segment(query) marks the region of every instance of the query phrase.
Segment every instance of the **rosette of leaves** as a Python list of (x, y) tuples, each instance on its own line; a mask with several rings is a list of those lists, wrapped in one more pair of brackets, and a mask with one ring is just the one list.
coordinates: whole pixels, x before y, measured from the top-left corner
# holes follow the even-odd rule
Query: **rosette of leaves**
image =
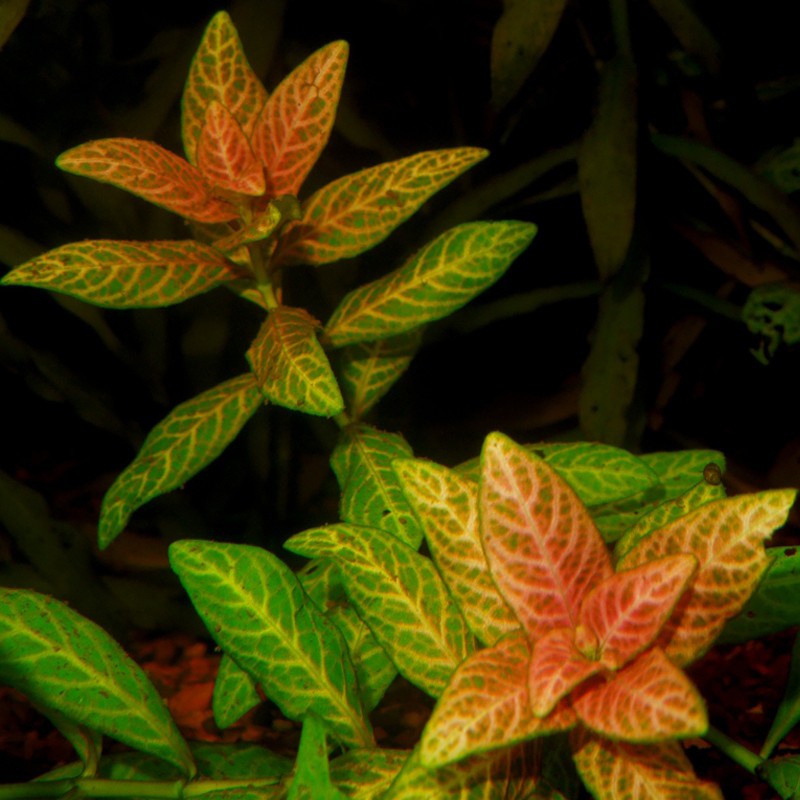
[[(132, 512), (151, 499), (179, 486), (219, 455), (261, 404), (270, 403), (344, 423), (362, 418), (407, 367), (425, 324), (453, 312), (497, 280), (535, 235), (534, 224), (512, 221), (467, 223), (444, 232), (388, 275), (345, 296), (325, 326), (304, 309), (283, 302), (282, 276), (297, 263), (319, 266), (358, 255), (380, 243), (428, 199), (488, 154), (472, 146), (423, 152), (339, 178), (307, 197), (300, 197), (302, 184), (329, 139), (339, 99), (348, 52), (347, 42), (335, 41), (312, 54), (269, 94), (250, 67), (228, 14), (221, 11), (210, 21), (192, 63), (182, 98), (183, 158), (152, 142), (126, 138), (101, 139), (73, 147), (56, 160), (62, 170), (120, 187), (189, 221), (196, 238), (183, 241), (85, 241), (61, 246), (19, 266), (4, 277), (3, 284), (37, 286), (112, 309), (166, 306), (223, 285), (264, 309), (265, 319), (246, 354), (248, 371), (181, 404), (152, 430), (138, 455), (105, 495), (98, 538), (104, 548), (123, 530)], [(327, 354), (331, 348), (341, 348), (338, 377)]]

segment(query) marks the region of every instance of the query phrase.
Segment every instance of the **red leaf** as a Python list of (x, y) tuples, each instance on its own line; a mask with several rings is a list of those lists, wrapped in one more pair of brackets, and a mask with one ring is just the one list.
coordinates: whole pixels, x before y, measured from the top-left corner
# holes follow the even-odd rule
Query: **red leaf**
[(185, 218), (206, 223), (229, 221), (237, 216), (236, 210), (227, 203), (213, 196), (211, 188), (198, 170), (180, 157), (152, 142), (134, 139), (114, 138), (89, 142), (68, 150), (57, 159), (57, 166), (66, 171), (119, 187)]

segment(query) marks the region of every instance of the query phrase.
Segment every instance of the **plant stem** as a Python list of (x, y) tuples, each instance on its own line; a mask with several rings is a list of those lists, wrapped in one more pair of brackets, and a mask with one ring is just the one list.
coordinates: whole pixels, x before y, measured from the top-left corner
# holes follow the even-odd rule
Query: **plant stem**
[(618, 54), (629, 58), (633, 57), (629, 20), (628, 0), (610, 0), (610, 8), (613, 32)]
[(752, 774), (756, 775), (756, 769), (764, 760), (750, 750), (739, 744), (725, 734), (710, 725), (704, 738), (711, 744), (722, 752), (729, 758)]

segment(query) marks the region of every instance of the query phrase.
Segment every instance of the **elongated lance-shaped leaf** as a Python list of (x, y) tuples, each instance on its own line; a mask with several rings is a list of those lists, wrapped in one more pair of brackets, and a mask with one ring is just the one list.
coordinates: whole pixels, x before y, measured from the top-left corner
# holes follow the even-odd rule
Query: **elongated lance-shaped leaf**
[(360, 423), (343, 430), (330, 462), (341, 488), (340, 515), (343, 522), (385, 530), (417, 550), (422, 540), (422, 531), (391, 466), (394, 459), (413, 457), (412, 449), (401, 435), (384, 432)]
[(264, 194), (266, 187), (263, 166), (253, 153), (251, 146), (240, 124), (229, 110), (215, 99), (207, 106), (205, 120), (197, 146), (197, 165), (207, 180), (214, 186), (226, 191), (247, 195), (259, 196)]
[(697, 571), (698, 563), (694, 555), (687, 553), (680, 553), (644, 563), (635, 568), (618, 572), (589, 592), (582, 602), (576, 640), (577, 648), (609, 669), (618, 669), (643, 651), (653, 642)]
[(317, 337), (318, 322), (304, 309), (280, 306), (271, 310), (246, 354), (261, 391), (266, 398), (277, 405), (320, 416), (332, 417), (344, 410), (344, 402), (329, 361)]
[(289, 194), (296, 196), (303, 182), (328, 141), (339, 100), (349, 50), (347, 42), (335, 41), (325, 46), (310, 56), (279, 84), (264, 106), (253, 135), (253, 148), (267, 170), (268, 190), (271, 195)]
[(674, 553), (692, 553), (698, 558), (699, 568), (690, 588), (681, 599), (673, 615), (664, 626), (658, 640), (671, 660), (682, 667), (706, 652), (728, 619), (738, 612), (752, 593), (768, 562), (763, 545), (763, 541), (785, 522), (796, 495), (795, 490), (772, 490), (729, 498), (706, 504), (647, 536), (619, 562), (618, 568), (626, 569)]
[(171, 152), (152, 142), (125, 138), (115, 138), (92, 141), (75, 147), (59, 155), (56, 164), (62, 170), (116, 186), (185, 218), (203, 223), (223, 222), (236, 218), (237, 213), (232, 205), (213, 195), (211, 187), (198, 169)]
[(214, 101), (218, 101), (234, 116), (247, 137), (251, 138), (256, 121), (267, 98), (267, 92), (246, 59), (237, 33), (227, 12), (221, 11), (214, 16), (207, 27), (191, 65), (182, 98), (182, 137), (186, 156), (191, 163), (196, 163), (196, 153), (208, 106)]
[(370, 746), (374, 741), (358, 696), (355, 674), (340, 632), (309, 599), (291, 570), (277, 558), (263, 549), (244, 545), (185, 540), (172, 544), (169, 552), (170, 562), (216, 642), (261, 685), (267, 695), (291, 719), (300, 720), (310, 711), (317, 713), (342, 744)]
[(346, 796), (333, 785), (329, 771), (327, 737), (324, 722), (313, 712), (309, 712), (304, 718), (294, 775), (289, 790), (287, 800), (346, 800)]
[(108, 546), (124, 528), (131, 514), (138, 508), (154, 498), (178, 487), (216, 458), (236, 436), (264, 400), (250, 373), (229, 380), (179, 405), (151, 430), (135, 459), (118, 477), (104, 496), (98, 530), (98, 542), (101, 548)]
[(637, 743), (652, 743), (669, 739), (688, 738), (704, 734), (709, 726), (704, 704), (700, 694), (683, 672), (671, 662), (660, 648), (654, 647), (606, 680), (588, 681), (577, 688), (571, 695), (573, 709), (583, 723), (596, 732), (613, 739)]
[(370, 749), (354, 749), (330, 761), (330, 774), (334, 784), (350, 797), (367, 799), (370, 798), (382, 798), (409, 757), (409, 750)]
[(533, 641), (553, 628), (577, 627), (580, 604), (593, 586), (611, 576), (612, 570), (609, 554), (586, 509), (566, 483), (542, 460), (501, 434), (494, 433), (487, 436), (482, 453), (481, 506), (481, 536), (493, 580)]
[(195, 768), (191, 754), (163, 702), (143, 672), (105, 631), (55, 599), (32, 591), (0, 588), (0, 681), (21, 691), (34, 702), (62, 714), (74, 722), (100, 732), (142, 751), (159, 757), (178, 767), (184, 775), (194, 776)]
[(407, 499), (416, 513), (435, 563), (462, 612), (471, 631), (485, 644), (492, 644), (503, 635), (519, 627), (519, 622), (500, 594), (491, 578), (487, 561), (480, 541), (478, 511), (478, 488), (477, 484), (440, 465), (427, 461), (406, 459), (393, 462), (393, 466)]
[(513, 221), (467, 223), (453, 228), (435, 239), (395, 271), (347, 294), (326, 324), (326, 335), (335, 346), (394, 336), (450, 314), (468, 302), (495, 282), (508, 268), (513, 261), (529, 244), (537, 230), (533, 224)]
[(256, 684), (251, 675), (243, 669), (227, 654), (223, 654), (215, 681), (212, 699), (212, 709), (215, 722), (220, 729), (224, 729), (234, 724), (243, 716), (261, 702)]
[(145, 243), (107, 240), (95, 240), (68, 244), (50, 251), (21, 265), (3, 277), (1, 284), (33, 286), (65, 294), (99, 306), (115, 308), (139, 308), (165, 306), (177, 303), (221, 285), (248, 278), (248, 274), (213, 248), (194, 241), (158, 241)]
[(320, 189), (303, 204), (304, 216), (288, 230), (275, 257), (277, 263), (284, 265), (298, 263), (323, 264), (360, 254), (382, 241), (397, 227), (408, 218), (433, 194), (443, 188), (474, 164), (486, 157), (489, 152), (476, 148), (457, 148), (424, 152), (396, 161), (384, 163), (341, 178)]
[(509, 634), (491, 647), (472, 654), (458, 669), (439, 700), (423, 732), (420, 744), (420, 757), (423, 764), (431, 768), (455, 762), (468, 756), (511, 745), (536, 736), (567, 729), (575, 724), (575, 716), (567, 704), (562, 704), (546, 718), (538, 718), (531, 713), (527, 677), (530, 654), (527, 638), (521, 632)]
[(362, 342), (340, 350), (338, 376), (349, 414), (352, 420), (360, 420), (372, 409), (407, 369), (421, 342), (423, 328), (416, 328), (403, 334), (371, 342)]
[(403, 676), (433, 696), (439, 695), (457, 666), (472, 649), (472, 643), (465, 623), (432, 563), (409, 546), (390, 534), (379, 530), (342, 523), (303, 532), (290, 538), (284, 546), (291, 551), (307, 557), (319, 557), (333, 560), (341, 572), (348, 597)]
[(609, 740), (578, 728), (570, 734), (574, 762), (585, 784), (595, 798), (599, 800), (670, 800), (724, 800), (716, 784), (698, 780), (680, 744), (669, 741), (646, 745), (637, 745)]

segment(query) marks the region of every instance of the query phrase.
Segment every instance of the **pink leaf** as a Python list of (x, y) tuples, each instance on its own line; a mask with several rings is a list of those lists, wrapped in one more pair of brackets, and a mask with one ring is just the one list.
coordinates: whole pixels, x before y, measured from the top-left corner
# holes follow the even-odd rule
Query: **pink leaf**
[(488, 436), (482, 453), (481, 534), (493, 580), (533, 641), (555, 628), (576, 628), (581, 602), (591, 588), (613, 574), (608, 551), (587, 511), (569, 486), (542, 460), (501, 434), (493, 433)]

